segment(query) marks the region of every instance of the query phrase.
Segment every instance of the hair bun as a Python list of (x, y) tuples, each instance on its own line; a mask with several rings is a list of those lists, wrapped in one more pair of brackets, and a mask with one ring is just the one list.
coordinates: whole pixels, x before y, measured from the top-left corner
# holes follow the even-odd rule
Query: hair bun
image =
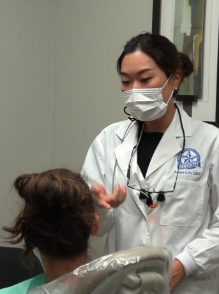
[(29, 197), (29, 193), (26, 191), (28, 190), (27, 188), (29, 183), (33, 176), (33, 174), (23, 174), (16, 178), (13, 185), (15, 189), (21, 198), (28, 202), (30, 201)]
[(183, 73), (184, 77), (188, 77), (194, 70), (194, 67), (192, 62), (188, 55), (184, 54), (185, 53), (178, 52), (179, 58), (181, 60), (182, 68)]

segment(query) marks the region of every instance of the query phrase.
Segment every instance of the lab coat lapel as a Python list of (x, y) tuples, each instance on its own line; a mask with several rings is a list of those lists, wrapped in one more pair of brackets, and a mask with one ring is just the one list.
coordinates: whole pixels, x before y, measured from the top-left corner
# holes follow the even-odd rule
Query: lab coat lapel
[[(171, 123), (166, 131), (163, 136), (154, 153), (147, 171), (146, 178), (149, 176), (170, 159), (182, 150), (182, 144), (183, 140), (179, 140), (179, 138), (183, 138), (183, 135), (180, 122), (178, 111), (176, 109), (174, 117)], [(182, 110), (180, 110), (181, 116), (182, 117), (183, 127), (185, 132), (185, 136), (191, 136), (191, 131), (189, 123), (189, 118), (186, 113)]]
[[(125, 138), (125, 139), (115, 150), (115, 155), (119, 166), (126, 179), (127, 176), (127, 172), (130, 159), (133, 148), (137, 143), (138, 127), (138, 123), (134, 121), (130, 129), (130, 130)], [(128, 126), (128, 124), (119, 129), (116, 134), (121, 140), (122, 141)]]
[[(127, 175), (128, 167), (130, 162), (131, 156), (133, 149), (134, 146), (136, 146), (138, 139), (138, 128), (139, 126), (137, 122), (133, 122), (133, 124), (131, 128), (124, 141), (115, 149), (115, 153), (118, 164), (125, 178), (127, 179)], [(133, 162), (131, 166), (131, 184), (134, 185), (137, 183), (137, 188), (141, 188), (141, 182), (144, 182), (144, 179), (138, 167), (136, 157), (137, 159), (137, 152), (136, 152), (133, 158)], [(130, 193), (136, 203), (145, 217), (147, 218), (145, 205), (139, 198), (139, 191), (129, 189)], [(128, 125), (125, 127), (123, 127), (118, 130), (116, 134), (122, 141)]]

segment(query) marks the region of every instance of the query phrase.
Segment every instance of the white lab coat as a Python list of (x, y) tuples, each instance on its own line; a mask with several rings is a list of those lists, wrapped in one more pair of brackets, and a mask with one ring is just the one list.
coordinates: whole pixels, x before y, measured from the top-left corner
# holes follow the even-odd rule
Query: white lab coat
[[(185, 268), (186, 276), (181, 283), (172, 293), (177, 294), (191, 294), (195, 293), (216, 294), (218, 285), (216, 269), (219, 265), (219, 155), (219, 130), (215, 127), (191, 118), (182, 110), (180, 110), (182, 118), (186, 141), (185, 146), (185, 151), (181, 160), (175, 192), (165, 193), (166, 198), (165, 202), (157, 202), (157, 195), (152, 196), (154, 203), (158, 204), (158, 208), (152, 209), (147, 207), (144, 200), (139, 200), (139, 192), (129, 188), (125, 202), (117, 208), (108, 210), (103, 208), (97, 209), (101, 218), (99, 236), (108, 232), (108, 248), (109, 252), (146, 245), (168, 248), (172, 253), (173, 257), (178, 259)], [(138, 122), (133, 122), (129, 131), (127, 129), (131, 120), (111, 124), (99, 134), (92, 144), (87, 154), (82, 171), (86, 176), (90, 185), (96, 183), (103, 185), (108, 193), (112, 193), (113, 185), (118, 183), (122, 186), (127, 186), (127, 170), (133, 148), (137, 144), (138, 128)], [(183, 141), (183, 136), (178, 113), (176, 110), (173, 120), (164, 134), (152, 158), (144, 179), (137, 164), (137, 154), (134, 155), (131, 170), (130, 184), (138, 188), (144, 188), (150, 191), (171, 191), (175, 180), (177, 171), (178, 155), (182, 149)]]

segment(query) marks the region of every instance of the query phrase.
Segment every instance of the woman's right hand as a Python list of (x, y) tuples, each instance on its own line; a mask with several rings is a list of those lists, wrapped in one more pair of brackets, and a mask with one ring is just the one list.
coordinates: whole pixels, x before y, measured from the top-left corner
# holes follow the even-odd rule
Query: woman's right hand
[(127, 191), (126, 188), (127, 187), (120, 187), (120, 185), (118, 184), (116, 184), (115, 188), (112, 194), (107, 194), (107, 193), (104, 187), (98, 184), (95, 184), (91, 186), (91, 190), (94, 200), (95, 205), (100, 207), (104, 207), (108, 209), (115, 208), (119, 206), (125, 200)]

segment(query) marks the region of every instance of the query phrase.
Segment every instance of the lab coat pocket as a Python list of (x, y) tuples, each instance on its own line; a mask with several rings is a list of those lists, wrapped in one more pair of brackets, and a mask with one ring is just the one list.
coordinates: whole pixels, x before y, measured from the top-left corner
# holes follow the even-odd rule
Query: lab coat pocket
[[(201, 225), (201, 219), (203, 207), (204, 195), (204, 191), (206, 188), (204, 183), (191, 181), (178, 181), (174, 192), (165, 193), (165, 200), (161, 206), (161, 214), (160, 225), (168, 226), (180, 226), (197, 227)], [(167, 181), (164, 186), (164, 191), (170, 191), (174, 185), (173, 181)]]

